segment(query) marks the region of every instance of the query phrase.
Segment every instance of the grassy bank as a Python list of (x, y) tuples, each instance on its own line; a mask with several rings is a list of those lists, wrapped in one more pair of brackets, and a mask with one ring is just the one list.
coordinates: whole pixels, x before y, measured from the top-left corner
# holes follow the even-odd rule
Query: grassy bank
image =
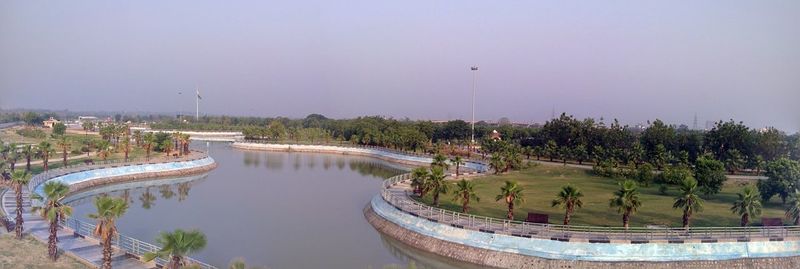
[(62, 255), (57, 262), (52, 262), (47, 256), (47, 249), (46, 245), (31, 238), (27, 237), (22, 240), (15, 240), (11, 234), (2, 234), (0, 237), (0, 268), (7, 269), (46, 269), (79, 269), (90, 268), (85, 265), (70, 257)]
[[(471, 213), (499, 218), (504, 218), (507, 210), (505, 204), (494, 200), (505, 180), (517, 181), (524, 189), (525, 203), (515, 210), (515, 218), (523, 221), (529, 211), (550, 214), (550, 223), (561, 224), (564, 216), (564, 211), (557, 207), (551, 207), (551, 202), (562, 186), (569, 183), (579, 187), (585, 195), (582, 199), (584, 204), (583, 209), (578, 209), (572, 217), (571, 225), (622, 226), (621, 215), (615, 209), (609, 208), (609, 200), (618, 188), (618, 179), (606, 178), (593, 175), (587, 170), (560, 166), (540, 165), (500, 175), (491, 175), (475, 179), (475, 190), (482, 201), (471, 203)], [(640, 187), (642, 206), (639, 212), (633, 216), (631, 224), (635, 226), (654, 225), (680, 226), (682, 211), (671, 208), (678, 191), (676, 186), (670, 186), (666, 195), (662, 195), (655, 184), (648, 187)], [(738, 226), (740, 221), (739, 217), (731, 213), (730, 208), (737, 197), (736, 193), (742, 189), (742, 183), (730, 183), (725, 186), (721, 193), (711, 196), (702, 196), (705, 200), (705, 209), (693, 217), (691, 225), (696, 226)], [(762, 217), (783, 217), (784, 212), (778, 199), (774, 199), (765, 204)], [(452, 201), (452, 193), (440, 198), (443, 208), (460, 212), (460, 204)], [(432, 198), (426, 197), (423, 201), (430, 204)], [(760, 223), (760, 218), (751, 218), (753, 222)]]

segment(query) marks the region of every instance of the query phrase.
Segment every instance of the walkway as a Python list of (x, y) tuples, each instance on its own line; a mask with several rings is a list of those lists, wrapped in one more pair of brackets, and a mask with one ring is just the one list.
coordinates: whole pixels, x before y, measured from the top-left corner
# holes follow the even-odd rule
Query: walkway
[[(89, 264), (100, 267), (102, 260), (102, 247), (99, 241), (94, 239), (77, 236), (76, 232), (70, 228), (62, 227), (58, 233), (58, 245), (59, 249), (67, 252)], [(37, 214), (31, 212), (31, 203), (28, 190), (23, 187), (23, 204), (24, 232), (45, 243), (48, 241), (49, 233), (49, 223)], [(126, 254), (115, 247), (112, 259), (112, 267), (122, 269), (131, 269), (156, 268), (153, 266), (149, 266), (136, 258)], [(10, 190), (4, 192), (0, 198), (2, 201), (2, 210), (13, 219), (16, 211), (16, 200), (15, 193)]]

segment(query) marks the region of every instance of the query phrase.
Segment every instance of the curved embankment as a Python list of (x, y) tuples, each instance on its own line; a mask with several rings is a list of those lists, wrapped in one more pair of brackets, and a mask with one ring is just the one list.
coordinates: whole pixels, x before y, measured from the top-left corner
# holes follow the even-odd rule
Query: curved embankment
[[(429, 165), (432, 161), (431, 157), (423, 155), (409, 155), (398, 151), (394, 151), (381, 148), (363, 147), (330, 146), (324, 145), (301, 145), (279, 144), (249, 143), (241, 142), (232, 143), (232, 147), (240, 149), (253, 150), (276, 151), (302, 152), (323, 153), (331, 153), (352, 155), (367, 156), (387, 161), (401, 163), (414, 166), (425, 165)], [(488, 171), (488, 166), (480, 162), (467, 161), (462, 167), (481, 173)], [(463, 174), (470, 174), (468, 172)]]
[[(409, 245), (444, 256), (485, 266), (505, 268), (572, 268), (577, 267), (606, 268), (674, 268), (678, 267), (703, 268), (800, 268), (800, 239), (792, 233), (786, 233), (787, 237), (773, 238), (769, 237), (719, 240), (714, 239), (672, 240), (665, 238), (636, 242), (631, 240), (603, 240), (596, 242), (589, 240), (572, 240), (568, 238), (543, 238), (467, 229), (408, 212), (390, 203), (379, 193), (370, 202), (364, 212), (368, 221), (380, 232)], [(353, 148), (332, 146), (280, 145), (245, 143), (235, 143), (233, 147), (246, 149), (356, 154), (415, 165), (430, 163), (431, 159), (418, 156), (405, 156), (399, 153), (376, 149)], [(596, 232), (592, 236), (604, 236)]]
[(108, 167), (78, 171), (40, 181), (34, 186), (29, 186), (32, 192), (42, 195), (44, 183), (50, 181), (59, 181), (65, 183), (70, 186), (70, 193), (74, 193), (101, 186), (125, 182), (148, 180), (156, 178), (188, 176), (207, 172), (215, 168), (217, 164), (209, 155), (198, 159), (157, 163), (146, 163)]

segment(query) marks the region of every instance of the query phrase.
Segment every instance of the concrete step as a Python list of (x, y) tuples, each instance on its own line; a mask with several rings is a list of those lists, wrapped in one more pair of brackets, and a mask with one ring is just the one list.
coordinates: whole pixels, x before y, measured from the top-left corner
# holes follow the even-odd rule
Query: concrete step
[(79, 250), (83, 248), (92, 247), (101, 247), (97, 243), (90, 241), (80, 237), (72, 237), (74, 238), (63, 239), (58, 242), (58, 247), (65, 250)]
[(146, 268), (144, 263), (138, 260), (131, 257), (128, 257), (128, 258), (120, 260), (114, 261), (112, 263), (112, 268), (119, 269), (137, 269)]

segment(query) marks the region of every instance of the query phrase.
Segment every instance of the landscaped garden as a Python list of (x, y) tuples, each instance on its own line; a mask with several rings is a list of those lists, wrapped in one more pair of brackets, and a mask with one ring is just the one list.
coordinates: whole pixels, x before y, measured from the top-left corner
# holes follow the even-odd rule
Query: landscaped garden
[[(622, 226), (622, 216), (616, 209), (609, 206), (609, 201), (619, 188), (620, 178), (608, 178), (595, 175), (589, 170), (555, 165), (536, 165), (517, 171), (512, 171), (505, 174), (491, 175), (472, 179), (475, 194), (480, 198), (479, 202), (473, 200), (469, 204), (469, 213), (473, 214), (498, 218), (506, 218), (507, 208), (504, 200), (494, 201), (505, 181), (516, 181), (523, 190), (524, 201), (514, 209), (515, 220), (525, 220), (527, 212), (547, 213), (551, 224), (561, 224), (564, 216), (565, 209), (550, 206), (563, 185), (570, 184), (580, 189), (584, 196), (581, 198), (584, 207), (575, 209), (570, 224), (575, 225), (610, 226)], [(669, 186), (666, 192), (662, 195), (657, 184), (651, 184), (647, 187), (639, 186), (641, 205), (638, 212), (631, 217), (631, 226), (662, 225), (680, 227), (682, 223), (682, 210), (672, 208), (674, 201), (679, 192), (678, 186)], [(741, 217), (731, 212), (731, 208), (737, 199), (737, 195), (744, 187), (742, 181), (732, 182), (725, 184), (720, 193), (713, 195), (700, 195), (705, 200), (703, 210), (694, 214), (691, 221), (691, 226), (739, 226)], [(784, 208), (777, 197), (763, 204), (762, 217), (784, 218)], [(461, 212), (461, 202), (452, 200), (453, 194), (447, 193), (440, 197), (441, 208)], [(428, 204), (432, 204), (432, 196), (428, 195), (421, 200)], [(752, 221), (755, 225), (760, 223), (760, 218), (751, 217)]]

